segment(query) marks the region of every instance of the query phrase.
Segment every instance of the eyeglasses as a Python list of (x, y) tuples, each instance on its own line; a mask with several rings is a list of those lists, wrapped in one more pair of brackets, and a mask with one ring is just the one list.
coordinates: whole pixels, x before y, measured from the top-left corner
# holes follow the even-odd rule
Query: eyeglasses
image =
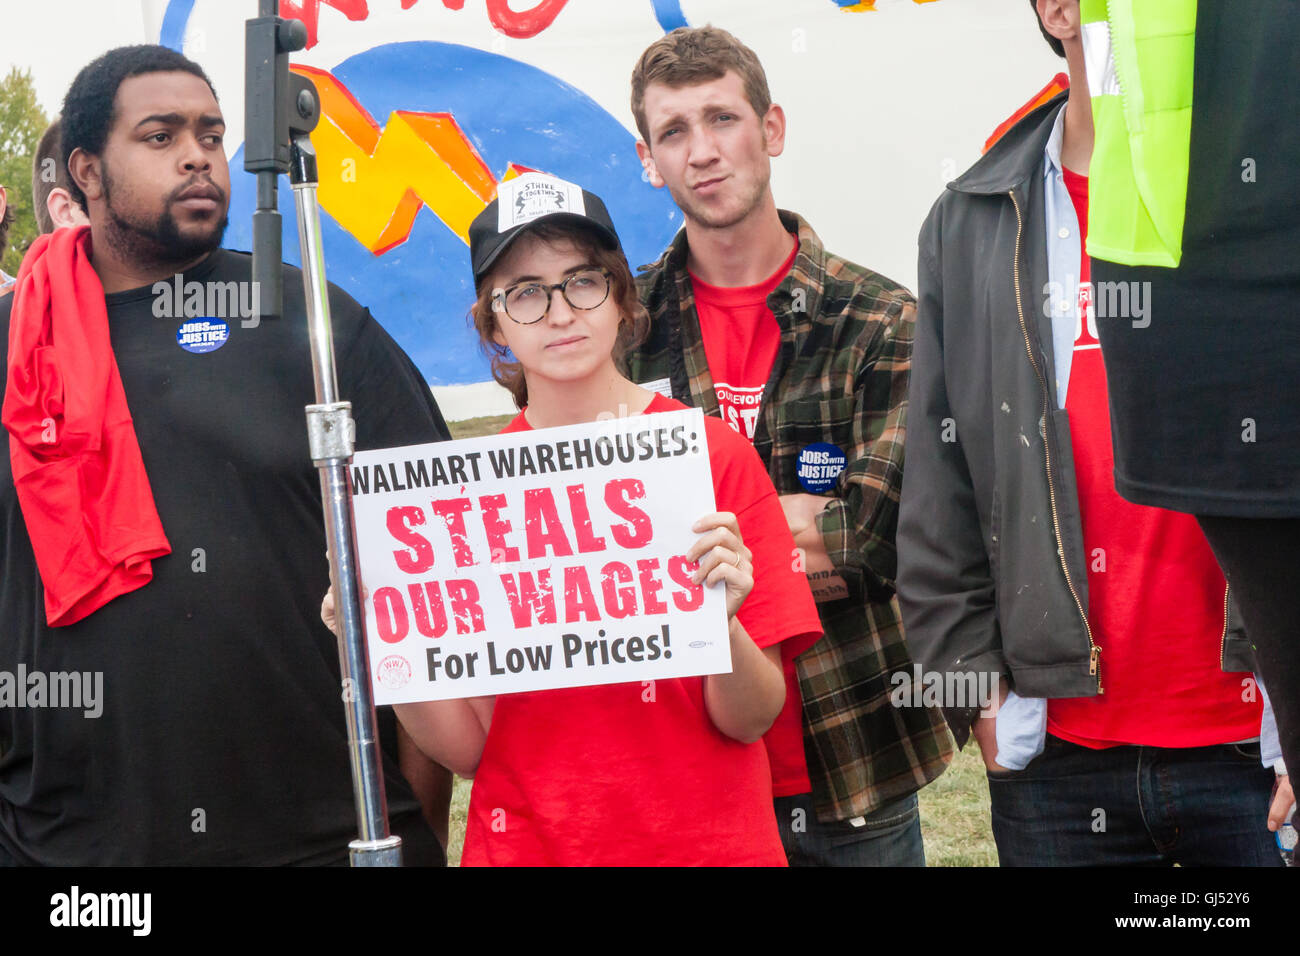
[(610, 290), (610, 277), (606, 269), (580, 271), (555, 284), (531, 282), (518, 284), (504, 289), (493, 290), (492, 311), (503, 311), (517, 324), (529, 325), (541, 321), (548, 313), (554, 291), (559, 289), (566, 303), (573, 309), (585, 311), (595, 309), (605, 302)]

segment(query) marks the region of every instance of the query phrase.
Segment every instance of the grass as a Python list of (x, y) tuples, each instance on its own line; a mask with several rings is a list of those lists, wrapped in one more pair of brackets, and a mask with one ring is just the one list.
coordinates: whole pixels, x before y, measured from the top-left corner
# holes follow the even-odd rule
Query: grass
[[(920, 792), (920, 810), (926, 857), (929, 866), (997, 866), (997, 855), (991, 831), (987, 781), (977, 747), (973, 743), (957, 756), (942, 776)], [(453, 866), (459, 863), (463, 845), (471, 782), (457, 778), (455, 782), (450, 819), (448, 859)], [(460, 438), (495, 434), (514, 417), (506, 415), (449, 423), (453, 437)]]
[(919, 797), (922, 830), (928, 866), (998, 866), (997, 855), (991, 829), (988, 787), (984, 764), (973, 741), (958, 754), (943, 775), (920, 792)]
[(453, 438), (468, 438), (496, 434), (510, 422), (516, 416), (510, 415), (501, 415), (478, 418), (448, 423), (449, 429)]
[(456, 777), (454, 781), (454, 788), (450, 811), (449, 829), (448, 863), (453, 866), (459, 865), (464, 843), (466, 820), (472, 782)]

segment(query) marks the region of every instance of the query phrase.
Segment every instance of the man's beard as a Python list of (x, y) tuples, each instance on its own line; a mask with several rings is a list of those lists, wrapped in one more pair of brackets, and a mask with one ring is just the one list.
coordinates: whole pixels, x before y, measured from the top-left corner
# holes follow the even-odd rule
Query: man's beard
[(194, 184), (187, 182), (166, 199), (163, 210), (154, 221), (142, 224), (129, 221), (119, 214), (112, 201), (112, 182), (105, 165), (102, 174), (105, 201), (108, 213), (107, 234), (109, 243), (123, 257), (146, 269), (169, 268), (186, 265), (203, 257), (219, 248), (228, 222), (228, 214), (224, 216), (208, 235), (183, 235), (171, 210), (172, 204), (178, 194)]

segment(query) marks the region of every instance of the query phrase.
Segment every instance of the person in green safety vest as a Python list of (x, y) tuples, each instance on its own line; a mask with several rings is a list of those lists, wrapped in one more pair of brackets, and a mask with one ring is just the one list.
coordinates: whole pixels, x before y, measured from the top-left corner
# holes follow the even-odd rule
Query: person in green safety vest
[[(1095, 124), (1088, 246), (1094, 285), (1122, 307), (1097, 323), (1109, 383), (1117, 491), (1130, 501), (1196, 514), (1236, 597), (1280, 726), (1278, 771), (1300, 760), (1300, 419), (1295, 408), (1296, 371), (1300, 368), (1300, 134), (1300, 6), (1291, 0), (1258, 0), (1247, 5), (1220, 0), (1081, 0), (1081, 21)], [(1276, 829), (1291, 807), (1285, 798), (1275, 799), (1269, 826)]]

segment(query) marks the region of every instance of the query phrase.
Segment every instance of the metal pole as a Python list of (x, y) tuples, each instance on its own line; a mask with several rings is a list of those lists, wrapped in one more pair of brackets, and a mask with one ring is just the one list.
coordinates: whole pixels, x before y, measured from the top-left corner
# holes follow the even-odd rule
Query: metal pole
[(317, 403), (306, 408), (312, 458), (320, 471), (323, 508), (339, 628), (340, 665), (344, 681), (349, 750), (360, 838), (349, 843), (352, 866), (401, 866), (401, 838), (389, 835), (386, 802), (358, 589), (350, 484), (345, 471), (353, 453), (353, 425), (350, 402), (339, 401), (332, 343), (332, 336), (316, 188), (315, 155), (305, 134), (294, 138), (291, 166), (302, 262), (302, 271)]
[(288, 171), (295, 197), (316, 403), (306, 407), (310, 454), (320, 473), (323, 515), (339, 624), (339, 652), (353, 789), (359, 836), (348, 845), (352, 866), (401, 866), (401, 838), (389, 834), (386, 799), (359, 597), (351, 493), (347, 471), (353, 452), (354, 427), (349, 404), (338, 396), (318, 203), (316, 158), (308, 135), (320, 119), (320, 101), (313, 83), (288, 71), (288, 53), (304, 47), (307, 35), (300, 21), (277, 18), (275, 0), (259, 0), (259, 18), (247, 21), (245, 169), (258, 175), (258, 209), (254, 217), (254, 280), (268, 285), (262, 300), (262, 318), (280, 317), (281, 236), (276, 194), (277, 176)]

